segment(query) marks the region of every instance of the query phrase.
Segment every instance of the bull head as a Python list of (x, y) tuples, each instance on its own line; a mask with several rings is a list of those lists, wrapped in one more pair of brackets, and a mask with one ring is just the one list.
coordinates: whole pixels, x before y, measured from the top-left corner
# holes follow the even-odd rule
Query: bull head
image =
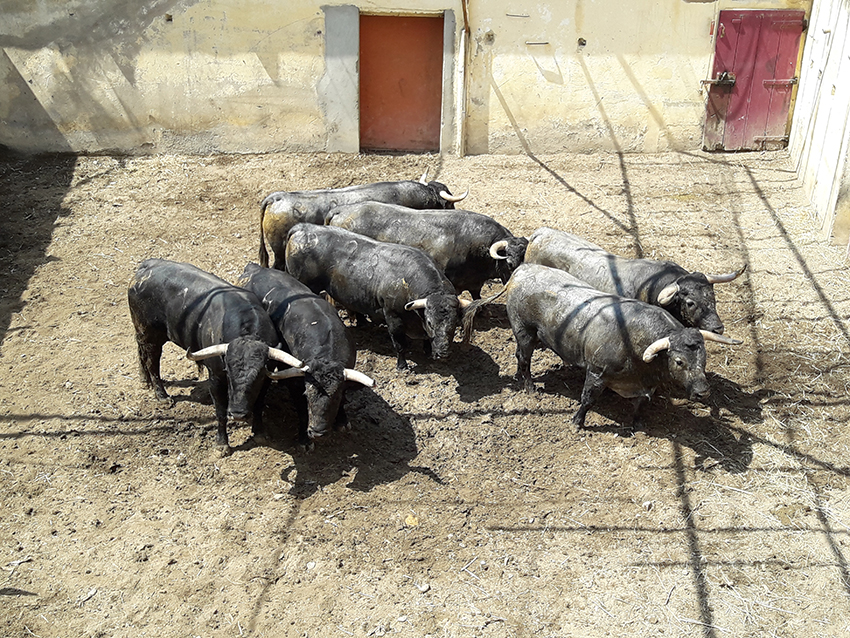
[[(669, 305), (673, 300), (680, 289), (679, 284), (675, 282), (663, 288), (659, 293), (657, 299), (657, 304), (663, 306)], [(738, 278), (746, 269), (746, 263), (743, 267), (736, 271), (717, 275), (704, 275), (709, 284), (724, 283), (730, 282)]]

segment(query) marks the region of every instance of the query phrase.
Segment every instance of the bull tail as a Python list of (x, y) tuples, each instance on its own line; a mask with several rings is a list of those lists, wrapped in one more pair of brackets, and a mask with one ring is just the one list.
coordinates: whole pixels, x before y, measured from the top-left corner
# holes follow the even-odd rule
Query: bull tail
[(473, 327), (475, 315), (481, 307), (494, 301), (506, 292), (508, 286), (504, 286), (501, 291), (494, 295), (474, 301), (467, 306), (464, 312), (462, 320), (463, 326), (463, 333), (462, 342), (466, 344), (471, 344), (474, 331)]
[(265, 240), (263, 228), (264, 218), (266, 209), (273, 200), (267, 196), (261, 204), (260, 221), (259, 251), (258, 256), (259, 263), (263, 267), (268, 267), (269, 261), (269, 256), (265, 244)]

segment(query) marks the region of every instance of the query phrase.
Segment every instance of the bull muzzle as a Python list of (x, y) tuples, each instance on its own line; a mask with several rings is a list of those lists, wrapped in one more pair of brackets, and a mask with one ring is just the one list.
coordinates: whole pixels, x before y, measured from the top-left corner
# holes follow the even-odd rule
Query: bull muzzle
[(228, 411), (228, 419), (232, 421), (242, 423), (246, 423), (250, 420), (251, 416), (251, 412), (237, 411)]
[(706, 382), (695, 384), (690, 393), (690, 400), (703, 402), (707, 400), (711, 393), (710, 388)]

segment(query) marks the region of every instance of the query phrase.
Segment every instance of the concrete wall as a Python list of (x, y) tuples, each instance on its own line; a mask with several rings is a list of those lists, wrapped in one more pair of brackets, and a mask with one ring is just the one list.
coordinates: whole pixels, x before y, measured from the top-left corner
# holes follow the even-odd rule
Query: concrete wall
[(356, 12), (446, 14), (451, 30), (444, 67), (443, 152), (498, 153), (616, 150), (628, 153), (700, 148), (706, 96), (699, 83), (709, 72), (713, 47), (710, 25), (721, 8), (809, 8), (812, 0), (703, 1), (693, 0), (565, 0), (561, 2), (517, 2), (513, 0), (470, 0), (466, 13), (461, 0), (389, 0), (326, 5), (310, 0), (4, 0), (0, 25), (0, 144), (25, 151), (126, 152), (245, 152), (283, 150), (357, 151)]
[(797, 163), (797, 170), (815, 209), (823, 237), (848, 246), (850, 252), (850, 136), (850, 25), (850, 0), (822, 0), (814, 7), (801, 68), (801, 79), (790, 141), (791, 152)]

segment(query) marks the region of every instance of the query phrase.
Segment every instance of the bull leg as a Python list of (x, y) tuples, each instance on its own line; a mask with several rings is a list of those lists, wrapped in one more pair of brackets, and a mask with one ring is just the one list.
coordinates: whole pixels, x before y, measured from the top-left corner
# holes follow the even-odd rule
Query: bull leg
[(605, 386), (603, 381), (601, 372), (588, 369), (586, 375), (585, 382), (582, 391), (580, 408), (573, 417), (572, 421), (577, 431), (584, 427), (586, 414), (591, 405), (596, 401), (604, 389)]
[(334, 426), (336, 430), (347, 432), (351, 430), (351, 425), (345, 410), (345, 405), (346, 401), (345, 396), (342, 397), (336, 416)]
[(389, 312), (385, 312), (385, 319), (392, 343), (397, 355), (397, 362), (396, 366), (397, 370), (404, 370), (408, 368), (408, 365), (404, 355), (404, 352), (408, 345), (408, 341), (404, 331), (403, 321), (398, 315)]
[(644, 424), (643, 415), (643, 410), (649, 403), (649, 398), (645, 396), (634, 397), (632, 401), (633, 408), (631, 428), (636, 429), (643, 428)]
[(531, 377), (531, 361), (536, 343), (536, 338), (523, 329), (518, 329), (514, 331), (517, 344), (516, 353), (517, 363), (516, 378), (521, 384), (524, 391), (531, 393), (535, 392), (535, 387)]
[(305, 395), (305, 383), (303, 379), (291, 379), (288, 385), (289, 392), (295, 409), (298, 423), (297, 445), (300, 451), (305, 452), (309, 452), (314, 449), (314, 445), (308, 435), (309, 415), (307, 399)]
[(266, 446), (269, 442), (269, 438), (263, 418), (263, 412), (267, 393), (270, 386), (270, 380), (266, 379), (261, 388), (252, 410), (253, 421), (252, 426), (252, 437), (255, 443)]
[(154, 388), (156, 399), (161, 400), (166, 400), (170, 398), (165, 388), (161, 378), (160, 365), (163, 347), (167, 339), (164, 335), (151, 334), (147, 331), (141, 331), (137, 330), (136, 335), (141, 375), (146, 385)]
[(227, 425), (228, 391), (226, 378), (222, 375), (211, 375), (209, 381), (209, 387), (211, 396), (215, 409), (217, 424), (217, 428), (216, 443), (223, 454), (229, 454), (231, 451), (229, 444), (227, 429)]

